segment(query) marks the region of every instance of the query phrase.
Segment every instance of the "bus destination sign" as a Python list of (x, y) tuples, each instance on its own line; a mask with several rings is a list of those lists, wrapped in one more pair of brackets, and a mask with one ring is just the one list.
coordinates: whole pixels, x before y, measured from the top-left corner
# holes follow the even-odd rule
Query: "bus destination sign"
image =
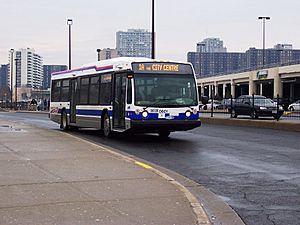
[(133, 63), (132, 66), (134, 72), (137, 73), (163, 73), (182, 74), (192, 74), (192, 70), (190, 65), (186, 64), (171, 63), (153, 62), (147, 62), (145, 63)]

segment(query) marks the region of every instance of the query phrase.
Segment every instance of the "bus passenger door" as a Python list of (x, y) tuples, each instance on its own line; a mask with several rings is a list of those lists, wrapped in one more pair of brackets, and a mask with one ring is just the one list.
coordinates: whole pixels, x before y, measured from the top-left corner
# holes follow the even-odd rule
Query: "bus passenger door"
[(71, 79), (71, 83), (70, 88), (71, 86), (70, 97), (70, 123), (76, 123), (76, 108), (77, 100), (78, 84), (78, 80), (76, 79)]
[(125, 129), (125, 102), (126, 90), (126, 86), (127, 74), (125, 73), (116, 73), (114, 76), (114, 83), (113, 88), (114, 86), (113, 95), (113, 128), (116, 129)]

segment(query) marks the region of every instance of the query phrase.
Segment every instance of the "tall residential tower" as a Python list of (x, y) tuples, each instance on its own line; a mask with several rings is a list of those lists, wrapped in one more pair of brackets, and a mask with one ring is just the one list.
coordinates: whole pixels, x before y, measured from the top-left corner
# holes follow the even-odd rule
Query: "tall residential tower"
[(67, 65), (43, 65), (43, 89), (45, 90), (50, 88), (51, 84), (51, 74), (55, 72), (58, 72), (63, 71), (68, 69)]
[[(11, 78), (13, 87), (15, 87), (17, 78), (17, 86), (22, 87), (41, 88), (43, 80), (43, 60), (41, 56), (35, 53), (34, 49), (27, 48), (18, 50), (11, 49), (9, 52), (9, 56), (8, 81), (8, 85), (11, 86)], [(11, 72), (12, 69), (12, 74)]]
[(43, 84), (43, 60), (41, 56), (35, 53), (34, 49), (27, 48), (25, 49), (16, 50), (12, 49), (10, 50), (8, 56), (8, 64), (9, 62), (8, 71), (8, 86), (13, 90), (13, 96), (15, 96), (16, 85), (19, 92), (17, 92), (18, 96), (18, 100), (24, 100), (30, 98), (32, 90), (37, 89), (41, 89)]
[(116, 47), (120, 56), (133, 57), (142, 57), (151, 58), (151, 53), (152, 39), (151, 32), (141, 29), (129, 29), (126, 32), (120, 31), (116, 33)]
[(204, 53), (223, 53), (227, 52), (226, 46), (225, 48), (223, 45), (223, 41), (218, 38), (207, 38), (202, 41), (198, 43), (197, 44), (197, 52)]

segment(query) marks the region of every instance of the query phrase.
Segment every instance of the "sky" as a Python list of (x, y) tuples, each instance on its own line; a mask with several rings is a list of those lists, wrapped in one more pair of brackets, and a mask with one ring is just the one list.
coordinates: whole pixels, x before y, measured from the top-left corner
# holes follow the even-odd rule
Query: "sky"
[[(68, 28), (66, 22), (68, 18), (73, 18), (72, 33), (72, 68), (78, 67), (97, 60), (96, 48), (116, 48), (116, 32), (134, 28), (147, 29), (151, 31), (151, 0), (40, 0), (0, 0), (0, 64), (8, 64), (8, 51), (12, 48), (16, 49), (25, 48), (34, 48), (36, 52), (42, 56), (45, 64), (63, 64), (68, 65)], [(294, 49), (300, 49), (300, 0), (294, 0), (277, 1), (271, 0), (219, 0), (215, 1), (193, 0), (155, 0), (156, 58), (171, 60), (187, 61), (187, 52), (196, 50), (196, 43), (210, 37), (217, 37), (222, 40), (228, 52), (244, 52), (250, 47), (262, 48), (262, 21), (258, 20), (258, 16), (270, 16), (272, 20), (266, 21), (266, 48), (270, 48), (279, 43), (293, 44)]]

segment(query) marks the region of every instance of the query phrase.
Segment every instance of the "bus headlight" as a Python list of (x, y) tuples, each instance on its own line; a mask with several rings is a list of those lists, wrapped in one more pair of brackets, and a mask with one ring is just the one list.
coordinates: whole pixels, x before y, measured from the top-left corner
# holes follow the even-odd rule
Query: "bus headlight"
[(148, 117), (148, 112), (147, 111), (143, 111), (142, 114), (143, 119), (144, 118)]
[(190, 111), (186, 111), (185, 114), (186, 117), (190, 117), (191, 116), (191, 112)]

